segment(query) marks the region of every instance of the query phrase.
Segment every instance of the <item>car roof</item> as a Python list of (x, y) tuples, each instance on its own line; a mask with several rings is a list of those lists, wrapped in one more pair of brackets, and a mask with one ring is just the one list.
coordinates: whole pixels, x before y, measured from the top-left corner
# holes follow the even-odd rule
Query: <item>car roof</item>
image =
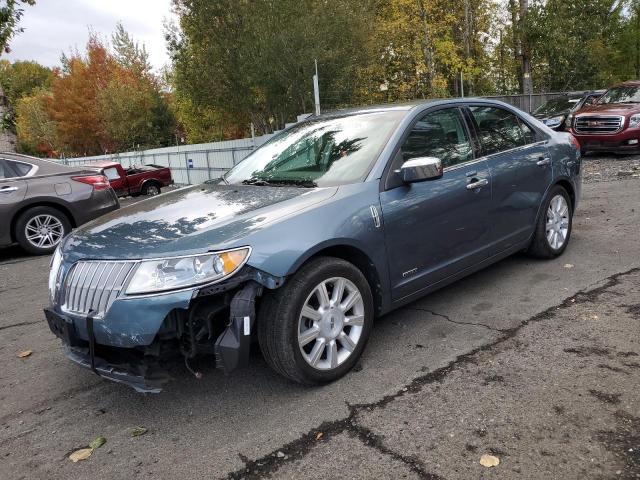
[(483, 103), (497, 105), (505, 107), (516, 108), (511, 105), (496, 99), (480, 97), (459, 97), (457, 98), (444, 98), (424, 99), (395, 103), (383, 104), (332, 110), (328, 111), (317, 117), (314, 115), (308, 117), (304, 120), (311, 120), (315, 118), (330, 118), (336, 116), (345, 116), (371, 113), (399, 111), (409, 112), (417, 109), (421, 110), (428, 106), (453, 105), (467, 103)]
[(69, 166), (57, 161), (49, 159), (45, 159), (17, 153), (13, 152), (0, 152), (0, 158), (20, 162), (29, 163), (39, 168), (34, 176), (57, 174), (66, 174), (76, 172), (86, 171), (86, 166)]

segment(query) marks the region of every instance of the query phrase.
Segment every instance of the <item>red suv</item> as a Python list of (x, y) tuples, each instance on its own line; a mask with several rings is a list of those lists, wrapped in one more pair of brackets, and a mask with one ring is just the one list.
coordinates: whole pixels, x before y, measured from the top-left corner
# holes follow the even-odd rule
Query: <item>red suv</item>
[(583, 153), (589, 151), (603, 151), (621, 153), (640, 153), (640, 80), (635, 80), (622, 83), (609, 88), (595, 104), (582, 109), (567, 118), (566, 125), (579, 142)]

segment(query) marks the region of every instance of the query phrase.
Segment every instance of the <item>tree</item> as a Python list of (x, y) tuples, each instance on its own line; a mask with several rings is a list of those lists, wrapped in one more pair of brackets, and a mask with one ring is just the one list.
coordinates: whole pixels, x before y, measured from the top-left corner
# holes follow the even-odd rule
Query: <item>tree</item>
[(353, 2), (346, 0), (329, 0), (321, 2), (310, 0), (269, 0), (247, 1), (225, 0), (214, 2), (203, 0), (176, 0), (176, 6), (180, 19), (180, 31), (170, 34), (169, 44), (174, 62), (176, 93), (183, 98), (187, 98), (195, 109), (211, 108), (236, 127), (229, 125), (231, 130), (240, 129), (246, 131), (252, 121), (259, 132), (269, 132), (282, 127), (300, 113), (311, 110), (313, 103), (311, 79), (314, 71), (314, 59), (319, 63), (321, 88), (324, 100), (335, 105), (348, 100), (357, 66), (365, 64), (362, 46), (370, 30), (371, 20), (369, 2)]
[(48, 156), (52, 156), (57, 149), (58, 143), (56, 123), (49, 114), (49, 110), (52, 99), (51, 93), (43, 89), (39, 89), (23, 97), (15, 104), (16, 118), (16, 127), (21, 150), (26, 153), (37, 154)]
[(12, 104), (18, 101), (21, 97), (29, 95), (37, 89), (49, 89), (55, 73), (49, 68), (43, 66), (33, 61), (18, 61), (11, 63), (6, 60), (0, 60), (0, 83), (8, 100)]
[(28, 5), (32, 6), (35, 4), (35, 0), (5, 0), (4, 6), (0, 6), (0, 55), (4, 52), (8, 53), (10, 51), (8, 43), (17, 33), (20, 33), (24, 30), (18, 26), (21, 19), (24, 13), (23, 5)]

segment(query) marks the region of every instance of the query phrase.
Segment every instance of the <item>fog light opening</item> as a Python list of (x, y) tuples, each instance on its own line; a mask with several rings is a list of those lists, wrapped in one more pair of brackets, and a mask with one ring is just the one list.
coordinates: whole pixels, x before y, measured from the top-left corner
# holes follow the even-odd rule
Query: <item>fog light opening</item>
[(639, 143), (639, 139), (631, 139), (627, 141), (628, 145), (637, 145)]

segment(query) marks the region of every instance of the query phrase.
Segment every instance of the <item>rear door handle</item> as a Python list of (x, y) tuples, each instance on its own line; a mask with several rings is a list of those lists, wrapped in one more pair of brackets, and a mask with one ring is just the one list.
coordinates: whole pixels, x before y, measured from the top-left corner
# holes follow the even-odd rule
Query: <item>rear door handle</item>
[(16, 187), (0, 187), (0, 193), (9, 193), (17, 191), (19, 189)]
[(548, 157), (540, 157), (536, 163), (539, 166), (543, 166), (547, 165), (551, 163), (551, 159)]
[(467, 184), (466, 188), (469, 190), (474, 190), (488, 185), (489, 183), (488, 179), (480, 179)]

